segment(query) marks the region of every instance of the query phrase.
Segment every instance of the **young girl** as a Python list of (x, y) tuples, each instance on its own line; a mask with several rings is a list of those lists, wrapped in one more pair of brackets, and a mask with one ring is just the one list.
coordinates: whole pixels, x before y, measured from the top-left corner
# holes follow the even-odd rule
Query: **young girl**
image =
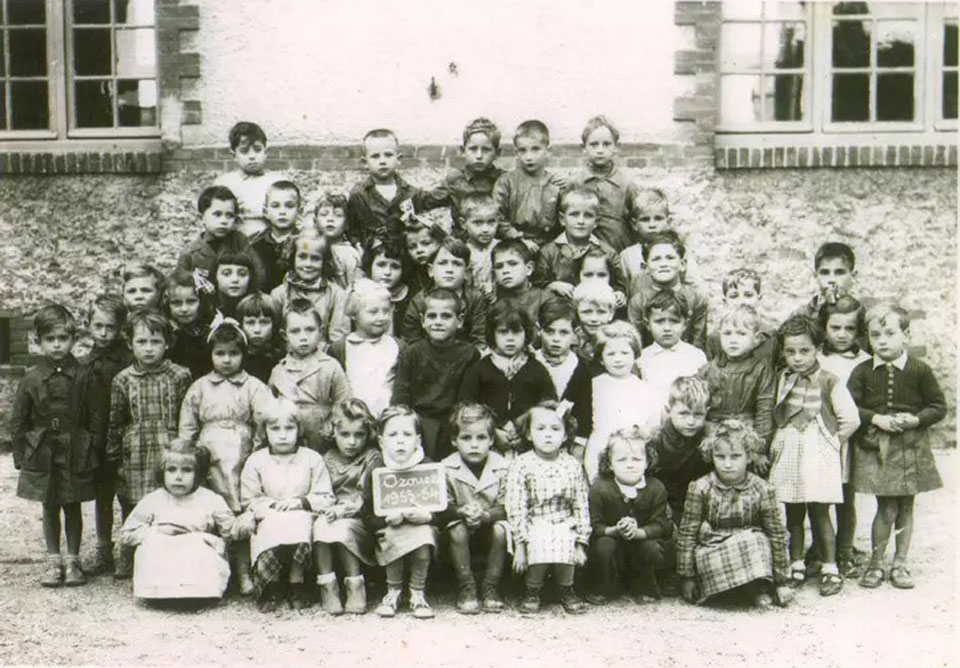
[(405, 228), (404, 237), (406, 273), (411, 292), (416, 294), (431, 286), (430, 267), (446, 234), (440, 225), (417, 223)]
[(297, 407), (291, 402), (281, 398), (267, 404), (259, 425), (261, 439), (268, 445), (251, 454), (244, 465), (241, 476), (241, 501), (244, 509), (253, 514), (257, 525), (250, 541), (251, 559), (253, 565), (254, 585), (260, 610), (266, 612), (274, 611), (280, 602), (284, 583), (288, 583), (286, 594), (290, 607), (298, 611), (309, 606), (310, 601), (305, 582), (305, 573), (310, 565), (310, 551), (313, 513), (322, 512), (334, 502), (328, 473), (320, 455), (302, 445)]
[(510, 301), (496, 303), (489, 314), (486, 329), (486, 340), (491, 352), (467, 368), (459, 392), (459, 400), (487, 404), (497, 416), (496, 445), (501, 452), (518, 450), (522, 440), (515, 421), (530, 408), (545, 400), (556, 400), (556, 391), (549, 374), (542, 364), (526, 351), (533, 334), (533, 325), (527, 313)]
[(588, 250), (577, 261), (575, 270), (578, 284), (588, 280), (598, 280), (614, 288), (615, 302), (617, 308), (625, 317), (626, 313), (624, 308), (627, 302), (626, 295), (622, 290), (624, 286), (614, 286), (613, 281), (616, 276), (618, 282), (622, 280), (619, 267), (615, 267), (609, 254), (599, 247), (593, 247)]
[(121, 292), (124, 304), (128, 311), (144, 308), (159, 308), (164, 296), (165, 280), (163, 274), (157, 269), (151, 265), (137, 262), (125, 266), (121, 274), (122, 284)]
[(288, 399), (297, 405), (304, 445), (320, 452), (326, 451), (329, 441), (330, 430), (327, 421), (333, 404), (350, 396), (350, 390), (344, 371), (338, 362), (318, 348), (321, 342), (322, 320), (313, 303), (305, 299), (298, 298), (287, 304), (284, 315), (284, 331), (289, 353), (271, 372), (269, 385), (277, 395)]
[(705, 459), (712, 460), (715, 471), (690, 484), (677, 538), (677, 572), (681, 579), (681, 592), (686, 601), (699, 603), (719, 593), (741, 587), (745, 588), (759, 608), (768, 608), (773, 604), (769, 583), (773, 581), (778, 604), (785, 605), (794, 597), (789, 583), (789, 560), (787, 552), (787, 537), (772, 485), (747, 470), (764, 459), (765, 444), (748, 424), (739, 420), (724, 420), (701, 443), (701, 451)]
[[(171, 338), (170, 324), (159, 313), (149, 310), (140, 310), (133, 313), (127, 320), (125, 333), (133, 351), (134, 363), (117, 374), (112, 383), (109, 422), (106, 451), (106, 460), (119, 462), (118, 496), (124, 520), (140, 500), (159, 485), (155, 473), (160, 465), (163, 450), (177, 434), (181, 403), (191, 383), (190, 371), (164, 358)], [(121, 547), (114, 575), (118, 579), (130, 578), (132, 572), (133, 549)]]
[(883, 563), (892, 529), (896, 528), (896, 550), (889, 576), (892, 586), (905, 589), (912, 588), (914, 584), (906, 563), (913, 530), (914, 498), (916, 494), (940, 488), (942, 484), (932, 452), (928, 428), (945, 418), (946, 406), (944, 396), (929, 366), (908, 354), (909, 316), (902, 307), (881, 303), (868, 310), (865, 318), (870, 345), (874, 352), (873, 358), (858, 365), (849, 378), (848, 387), (859, 409), (861, 428), (854, 437), (853, 487), (858, 492), (877, 495), (877, 509), (871, 532), (872, 552), (869, 564), (859, 581), (863, 587), (877, 588), (885, 578)]
[(281, 312), (276, 303), (269, 295), (262, 292), (255, 292), (243, 298), (237, 305), (236, 314), (248, 341), (247, 353), (244, 359), (244, 369), (263, 382), (268, 382), (271, 371), (284, 356), (280, 333)]
[(593, 422), (591, 434), (587, 442), (584, 463), (588, 478), (591, 482), (597, 478), (600, 454), (606, 446), (610, 436), (615, 430), (636, 426), (646, 433), (650, 433), (659, 425), (660, 411), (652, 389), (635, 374), (635, 363), (640, 351), (640, 340), (636, 331), (628, 322), (618, 321), (600, 327), (596, 336), (597, 345), (595, 355), (602, 365), (605, 372), (594, 377), (592, 382)]
[(823, 562), (819, 593), (825, 596), (836, 594), (842, 589), (842, 581), (836, 563), (836, 537), (829, 513), (829, 504), (842, 501), (841, 444), (851, 436), (859, 424), (857, 409), (845, 385), (829, 372), (821, 369), (817, 360), (823, 337), (819, 324), (802, 316), (793, 316), (779, 328), (778, 340), (787, 368), (780, 374), (774, 415), (777, 428), (771, 447), (770, 483), (774, 486), (778, 500), (786, 505), (787, 526), (790, 536), (791, 582), (798, 586), (805, 580), (804, 547), (804, 519), (809, 510), (815, 545), (819, 546)]
[(226, 541), (239, 537), (239, 527), (233, 514), (220, 495), (202, 486), (209, 468), (210, 456), (204, 447), (196, 448), (176, 438), (163, 452), (160, 464), (155, 473), (159, 487), (145, 495), (132, 510), (121, 528), (119, 539), (122, 546), (136, 551), (133, 585), (134, 597), (145, 599), (217, 599), (223, 596), (231, 572), (226, 557)]
[[(330, 614), (363, 614), (366, 610), (366, 589), (360, 563), (371, 567), (375, 562), (373, 536), (362, 519), (363, 496), (370, 483), (370, 476), (373, 469), (384, 464), (376, 445), (376, 421), (364, 402), (355, 398), (338, 402), (334, 407), (330, 418), (336, 447), (325, 453), (324, 458), (336, 502), (319, 515), (313, 527), (314, 556), (323, 609)], [(335, 554), (341, 566), (347, 601), (342, 604), (334, 563)]]
[[(193, 383), (184, 398), (180, 414), (179, 437), (207, 448), (211, 455), (211, 466), (208, 482), (209, 488), (223, 496), (230, 510), (239, 515), (242, 510), (240, 499), (240, 471), (253, 448), (253, 436), (258, 417), (272, 397), (270, 390), (260, 381), (243, 371), (242, 362), (247, 342), (239, 324), (229, 318), (214, 323), (207, 340), (211, 350), (213, 370)], [(235, 577), (241, 592), (246, 595), (254, 592), (250, 572), (250, 554), (248, 541), (238, 541), (231, 546), (231, 561)]]
[(260, 281), (258, 274), (258, 263), (252, 251), (242, 250), (238, 251), (224, 250), (218, 254), (214, 268), (213, 277), (216, 287), (217, 309), (226, 317), (236, 318), (237, 314), (236, 310), (238, 304), (246, 295), (256, 291)]
[[(94, 435), (101, 432), (103, 417), (96, 410), (103, 402), (90, 400), (96, 385), (89, 369), (80, 365), (70, 351), (76, 338), (76, 323), (71, 313), (61, 305), (54, 304), (42, 307), (34, 319), (34, 326), (43, 356), (38, 364), (30, 369), (19, 383), (9, 426), (14, 446), (14, 466), (20, 471), (17, 486), (17, 497), (42, 503), (42, 524), (47, 553), (47, 563), (39, 584), (46, 587), (77, 586), (86, 583), (80, 566), (79, 553), (82, 531), (81, 502), (95, 499), (94, 473), (97, 466)], [(67, 545), (67, 558), (64, 566), (60, 553), (61, 512)]]
[(555, 402), (546, 401), (530, 409), (519, 422), (523, 434), (533, 448), (516, 458), (508, 471), (505, 506), (514, 541), (513, 569), (516, 573), (525, 573), (526, 592), (521, 605), (521, 612), (534, 613), (540, 609), (540, 594), (547, 571), (552, 566), (561, 604), (568, 613), (583, 613), (586, 607), (573, 588), (574, 568), (586, 564), (590, 524), (587, 484), (580, 464), (563, 450), (573, 441), (575, 433), (572, 416)]
[(297, 236), (291, 246), (291, 254), (288, 258), (289, 270), (282, 284), (271, 291), (270, 295), (277, 303), (282, 312), (286, 310), (288, 304), (298, 298), (306, 299), (312, 302), (325, 325), (321, 333), (323, 339), (327, 344), (342, 338), (349, 332), (349, 322), (345, 315), (346, 292), (336, 283), (336, 270), (327, 240), (314, 232), (306, 231)]
[[(409, 570), (409, 605), (415, 618), (432, 618), (435, 614), (423, 595), (433, 551), (438, 546), (438, 533), (434, 523), (434, 514), (423, 510), (409, 511), (402, 513), (389, 513), (382, 517), (373, 514), (373, 498), (372, 485), (364, 488), (364, 514), (368, 529), (376, 535), (375, 552), (377, 564), (385, 566), (388, 591), (375, 611), (382, 617), (392, 617), (396, 615), (403, 586), (405, 565)], [(408, 406), (398, 405), (386, 409), (379, 419), (379, 440), (385, 468), (400, 472), (430, 460), (425, 457), (421, 444), (420, 419)]]
[(620, 594), (619, 584), (630, 575), (629, 591), (638, 603), (661, 598), (657, 575), (665, 566), (673, 526), (668, 516), (667, 490), (657, 478), (646, 478), (646, 470), (656, 464), (654, 451), (650, 450), (644, 434), (637, 428), (614, 431), (600, 457), (598, 478), (590, 488), (589, 500), (592, 534), (589, 562), (593, 577), (594, 593), (586, 599), (593, 604), (602, 604)]
[(364, 272), (370, 279), (382, 284), (390, 290), (390, 298), (393, 305), (393, 313), (392, 326), (389, 333), (397, 337), (401, 333), (407, 307), (412, 296), (405, 277), (404, 252), (400, 245), (391, 241), (376, 241), (363, 254), (362, 267)]
[(317, 233), (326, 238), (335, 264), (336, 274), (336, 281), (340, 287), (346, 289), (353, 285), (354, 281), (361, 276), (360, 265), (361, 256), (359, 251), (347, 241), (344, 235), (345, 221), (345, 214), (347, 198), (344, 194), (329, 192), (324, 192), (317, 201), (314, 213), (314, 221)]
[[(182, 269), (177, 269), (166, 279), (165, 302), (165, 311), (173, 327), (173, 339), (168, 352), (168, 359), (189, 369), (194, 380), (211, 371), (211, 359), (206, 344), (206, 339), (215, 309), (215, 297), (210, 291), (205, 292), (197, 282), (195, 274)], [(210, 289), (210, 284), (204, 281)]]
[[(768, 361), (763, 355), (754, 354), (756, 342), (760, 324), (756, 312), (749, 307), (737, 307), (723, 314), (719, 323), (721, 353), (701, 369), (697, 375), (707, 381), (710, 393), (710, 404), (707, 415), (708, 429), (723, 420), (734, 418), (741, 419), (753, 425), (755, 431), (767, 444), (772, 436), (775, 377)], [(759, 474), (766, 474), (768, 464), (762, 461), (757, 464)]]

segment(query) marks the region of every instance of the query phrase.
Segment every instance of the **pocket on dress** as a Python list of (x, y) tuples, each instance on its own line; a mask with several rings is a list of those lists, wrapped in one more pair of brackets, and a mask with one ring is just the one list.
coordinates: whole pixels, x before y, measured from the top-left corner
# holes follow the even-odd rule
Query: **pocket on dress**
[(89, 431), (79, 430), (73, 434), (71, 441), (71, 469), (74, 473), (81, 474), (90, 473), (95, 470), (98, 464), (98, 459), (96, 450), (93, 446), (93, 438)]
[(50, 448), (44, 446), (43, 441), (46, 432), (45, 428), (28, 430), (23, 436), (23, 449), (20, 458), (20, 464), (21, 468), (28, 471), (43, 472), (47, 472), (50, 468), (51, 463)]

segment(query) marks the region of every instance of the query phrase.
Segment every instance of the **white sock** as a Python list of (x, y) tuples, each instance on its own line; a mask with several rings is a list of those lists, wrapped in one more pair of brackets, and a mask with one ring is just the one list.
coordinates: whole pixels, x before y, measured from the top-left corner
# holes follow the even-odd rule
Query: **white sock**
[(325, 574), (318, 574), (316, 577), (316, 581), (318, 585), (322, 585), (337, 581), (336, 580), (336, 574), (333, 572)]

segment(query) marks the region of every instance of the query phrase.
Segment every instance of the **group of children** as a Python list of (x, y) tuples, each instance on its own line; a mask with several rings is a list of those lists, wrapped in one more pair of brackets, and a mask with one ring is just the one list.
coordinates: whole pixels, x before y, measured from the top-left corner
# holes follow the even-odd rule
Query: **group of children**
[[(501, 134), (486, 118), (472, 121), (462, 134), (465, 165), (432, 190), (413, 187), (398, 176), (399, 144), (390, 130), (372, 130), (362, 141), (367, 177), (346, 197), (325, 192), (307, 217), (296, 184), (265, 170), (266, 137), (258, 125), (239, 122), (229, 137), (239, 168), (199, 194), (200, 233), (167, 277), (145, 263), (126, 266), (120, 295), (98, 295), (86, 315), (94, 350), (82, 363), (71, 354), (79, 326), (64, 306), (47, 305), (34, 318), (42, 359), (21, 381), (12, 417), (19, 496), (41, 502), (48, 560), (42, 585), (82, 585), (80, 503), (95, 499), (98, 544), (92, 572), (132, 579), (139, 598), (219, 598), (231, 579), (263, 609), (310, 606), (314, 581), (328, 613), (366, 611), (366, 578), (383, 566), (386, 590), (376, 613), (395, 616), (405, 585), (414, 617), (434, 616), (424, 592), (430, 567), (437, 558), (451, 566), (459, 585), (457, 609), (464, 614), (504, 610), (500, 589), (508, 566), (523, 576), (522, 612), (537, 612), (548, 574), (564, 609), (574, 614), (627, 592), (640, 602), (675, 592), (694, 603), (731, 590), (748, 593), (758, 606), (785, 605), (810, 574), (818, 573), (820, 594), (835, 595), (852, 576), (865, 587), (914, 585), (906, 562), (912, 533), (914, 495), (941, 486), (927, 432), (947, 411), (931, 368), (908, 353), (909, 314), (894, 304), (863, 305), (853, 296), (854, 252), (841, 242), (823, 243), (813, 259), (818, 292), (775, 330), (763, 324), (760, 275), (750, 269), (734, 269), (722, 280), (724, 309), (708, 323), (708, 300), (699, 271), (673, 227), (664, 193), (639, 187), (614, 163), (620, 134), (608, 119), (596, 116), (584, 127), (585, 170), (571, 181), (548, 172), (549, 133), (541, 121), (522, 122), (514, 137), (518, 168), (506, 174), (496, 166)], [(446, 473), (448, 503), (442, 511), (374, 512), (372, 471), (400, 471), (438, 461)], [(854, 549), (856, 492), (877, 497), (869, 559)], [(420, 214), (442, 205), (452, 210), (450, 231)], [(113, 497), (124, 519), (114, 557)], [(894, 526), (896, 549), (889, 573), (884, 561)], [(813, 544), (806, 553), (804, 522), (809, 515)], [(66, 560), (60, 554), (61, 516), (67, 544)]]

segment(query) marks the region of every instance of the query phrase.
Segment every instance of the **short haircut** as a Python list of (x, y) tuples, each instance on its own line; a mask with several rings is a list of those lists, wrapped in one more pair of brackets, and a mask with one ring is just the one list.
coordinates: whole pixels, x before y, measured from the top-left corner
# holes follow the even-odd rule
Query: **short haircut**
[(761, 328), (759, 317), (754, 309), (748, 306), (736, 306), (738, 307), (728, 309), (721, 314), (717, 323), (718, 329), (728, 323), (736, 327), (743, 327), (755, 333)]
[(631, 218), (637, 216), (642, 211), (653, 208), (663, 206), (666, 210), (666, 212), (669, 216), (669, 204), (667, 195), (661, 188), (639, 188), (632, 192), (628, 191), (627, 204), (628, 214)]
[(203, 290), (198, 285), (193, 272), (182, 268), (176, 268), (166, 278), (163, 304), (166, 315), (170, 315), (169, 303), (171, 294), (174, 289), (182, 287), (190, 288), (195, 293), (199, 300), (199, 306), (197, 316), (197, 322), (207, 322), (213, 317), (216, 307), (210, 293)]
[[(424, 312), (426, 312), (428, 301), (446, 301), (454, 303), (455, 314), (461, 315), (463, 304), (461, 298), (457, 293), (450, 289), (434, 287), (424, 293)], [(489, 315), (488, 320), (489, 323)]]
[(422, 434), (422, 425), (420, 417), (417, 413), (408, 406), (401, 404), (388, 406), (381, 414), (377, 422), (378, 432), (381, 436), (386, 426), (392, 419), (401, 417), (412, 418), (416, 432)]
[(552, 297), (541, 303), (538, 312), (538, 324), (542, 330), (558, 320), (569, 320), (572, 327), (575, 327), (577, 320), (577, 314), (573, 305), (569, 300), (558, 297)]
[(777, 330), (777, 337), (781, 350), (784, 345), (785, 338), (789, 336), (808, 336), (812, 342), (814, 346), (819, 346), (823, 343), (824, 337), (824, 332), (818, 320), (802, 315), (795, 315), (788, 318)]
[(215, 185), (203, 189), (198, 198), (197, 206), (198, 210), (201, 215), (209, 208), (214, 200), (233, 202), (235, 210), (237, 209), (237, 200), (235, 195), (227, 186)]
[(338, 401), (331, 409), (329, 421), (332, 428), (334, 441), (337, 427), (342, 421), (359, 421), (363, 424), (366, 434), (364, 449), (376, 448), (377, 421), (364, 401), (355, 397)]
[(500, 152), (501, 134), (495, 123), (484, 117), (480, 117), (471, 121), (464, 129), (462, 135), (462, 147), (466, 145), (470, 137), (475, 134), (482, 134), (488, 137), (496, 153)]
[(719, 446), (724, 445), (728, 447), (743, 449), (747, 456), (748, 466), (754, 468), (759, 464), (766, 461), (766, 448), (764, 439), (759, 436), (751, 425), (739, 419), (728, 419), (722, 421), (709, 431), (701, 441), (699, 446), (701, 454), (706, 462), (712, 463), (713, 452)]
[(593, 200), (595, 203), (595, 209), (599, 209), (600, 203), (600, 196), (596, 190), (587, 186), (576, 185), (568, 189), (561, 193), (558, 206), (558, 210), (561, 214), (566, 212), (568, 199), (572, 197), (578, 197), (585, 200)]
[(283, 313), (283, 326), (286, 327), (288, 320), (290, 314), (309, 315), (313, 317), (317, 324), (318, 328), (322, 330), (324, 325), (322, 316), (314, 303), (310, 300), (302, 297), (298, 297), (293, 299), (287, 303)]
[(492, 210), (496, 216), (498, 213), (498, 207), (491, 194), (485, 193), (468, 193), (461, 198), (460, 207), (460, 215), (461, 221), (466, 221), (478, 211)]
[(889, 302), (880, 302), (869, 308), (864, 317), (864, 322), (867, 327), (874, 321), (879, 320), (880, 324), (884, 326), (889, 324), (888, 319), (892, 316), (897, 317), (902, 332), (908, 332), (910, 323), (910, 317), (908, 312), (900, 306)]
[(125, 285), (131, 280), (139, 278), (149, 278), (153, 280), (156, 287), (158, 303), (163, 299), (165, 292), (166, 280), (162, 272), (152, 265), (140, 262), (134, 262), (124, 266), (121, 273), (121, 279), (122, 285)]
[(693, 376), (682, 376), (675, 379), (670, 385), (667, 404), (668, 408), (681, 403), (692, 409), (699, 409), (706, 410), (709, 406), (710, 397), (709, 384), (703, 379)]
[(71, 337), (76, 336), (77, 328), (77, 324), (75, 319), (71, 312), (65, 307), (59, 304), (53, 304), (43, 305), (33, 318), (34, 331), (38, 337), (42, 337), (58, 327), (64, 327)]
[(851, 272), (855, 269), (855, 256), (854, 252), (850, 246), (841, 242), (825, 242), (817, 250), (814, 257), (814, 268), (817, 269), (824, 260), (831, 258), (841, 258)]
[(496, 261), (497, 257), (507, 254), (512, 253), (519, 256), (523, 264), (527, 264), (533, 261), (533, 255), (529, 247), (521, 239), (507, 239), (501, 241), (493, 248), (491, 253), (492, 261)]
[(332, 208), (337, 208), (346, 209), (348, 197), (342, 193), (328, 190), (321, 193), (315, 203), (314, 214), (324, 205), (330, 206)]
[(528, 313), (523, 309), (517, 307), (513, 302), (501, 300), (493, 304), (487, 314), (485, 328), (485, 341), (490, 348), (495, 348), (495, 334), (497, 329), (502, 327), (512, 331), (523, 331), (525, 338), (525, 343), (530, 345), (533, 335), (533, 323)]
[(516, 419), (517, 430), (523, 440), (529, 442), (529, 431), (533, 413), (537, 410), (544, 410), (558, 414), (565, 433), (563, 445), (568, 448), (572, 445), (577, 433), (577, 422), (572, 410), (569, 410), (567, 402), (561, 403), (554, 400), (543, 400), (530, 408)]
[(451, 414), (449, 423), (451, 439), (456, 439), (464, 426), (485, 422), (487, 426), (487, 434), (493, 439), (497, 419), (493, 410), (484, 404), (468, 402), (456, 404)]
[(643, 260), (648, 260), (651, 250), (658, 245), (668, 245), (673, 247), (677, 252), (682, 260), (685, 256), (685, 246), (675, 231), (669, 230), (665, 230), (654, 235), (641, 245)]
[(265, 316), (269, 317), (272, 321), (275, 330), (279, 325), (281, 311), (280, 306), (274, 298), (266, 293), (257, 291), (249, 294), (242, 298), (236, 307), (236, 311), (237, 319), (242, 323), (243, 318)]
[(608, 271), (608, 279), (612, 279), (614, 271), (613, 259), (601, 247), (591, 246), (575, 261), (575, 275), (578, 279), (583, 270), (585, 262), (590, 259), (599, 259), (603, 261)]
[(266, 145), (267, 143), (267, 138), (263, 129), (258, 124), (247, 121), (240, 121), (233, 125), (229, 132), (228, 139), (231, 151), (235, 150), (244, 138), (251, 144), (258, 141)]
[(365, 154), (367, 140), (372, 139), (384, 139), (389, 138), (393, 140), (399, 148), (399, 142), (397, 136), (392, 130), (385, 128), (377, 128), (369, 131), (363, 136), (362, 142), (362, 146)]
[(364, 272), (367, 276), (371, 275), (372, 266), (377, 257), (382, 257), (398, 261), (401, 265), (401, 282), (403, 281), (406, 267), (405, 258), (405, 251), (402, 242), (394, 239), (387, 239), (383, 240), (376, 240), (365, 248), (361, 261), (361, 266)]
[(364, 278), (359, 278), (355, 282), (348, 294), (345, 307), (345, 314), (352, 319), (355, 319), (361, 308), (370, 301), (377, 299), (382, 299), (387, 301), (392, 306), (390, 299), (390, 291), (386, 286), (370, 279)]
[(161, 487), (165, 487), (165, 467), (172, 461), (181, 461), (185, 460), (192, 461), (194, 465), (194, 484), (191, 492), (195, 491), (205, 483), (209, 471), (211, 458), (209, 451), (203, 446), (196, 446), (186, 439), (174, 438), (169, 443), (162, 451), (161, 458), (154, 471), (155, 482)]
[(687, 320), (690, 316), (690, 311), (689, 302), (684, 294), (670, 290), (660, 290), (652, 298), (644, 303), (642, 311), (644, 320), (648, 323), (653, 310), (670, 311), (683, 320)]
[(91, 303), (88, 313), (88, 318), (92, 319), (95, 311), (100, 311), (111, 315), (114, 319), (119, 331), (123, 329), (126, 317), (126, 308), (121, 297), (118, 295), (108, 293), (104, 293), (96, 296)]
[(270, 193), (273, 191), (286, 191), (295, 193), (297, 200), (298, 209), (302, 202), (301, 190), (293, 181), (287, 180), (278, 180), (271, 184), (267, 189), (265, 195), (265, 202), (269, 197)]
[(529, 138), (540, 139), (548, 146), (550, 142), (550, 137), (549, 130), (545, 123), (539, 120), (532, 119), (521, 122), (516, 129), (513, 140), (515, 146), (519, 138)]
[(213, 349), (217, 344), (224, 345), (238, 345), (242, 355), (246, 355), (247, 343), (246, 337), (239, 325), (229, 319), (218, 324), (212, 329), (207, 341), (208, 345), (208, 350), (212, 353)]
[(322, 261), (320, 274), (324, 281), (331, 282), (335, 281), (337, 276), (337, 264), (331, 251), (329, 240), (314, 229), (308, 228), (294, 237), (286, 253), (286, 263), (288, 271), (295, 275), (295, 260), (299, 247), (306, 242), (318, 246)]
[(596, 280), (581, 281), (574, 289), (572, 298), (573, 302), (576, 306), (586, 303), (607, 307), (613, 309), (616, 302), (616, 297), (613, 289), (609, 284)]
[(260, 283), (261, 278), (260, 275), (259, 263), (252, 250), (223, 248), (217, 255), (211, 277), (212, 281), (216, 286), (216, 275), (219, 268), (224, 265), (233, 265), (248, 268), (249, 274), (248, 293), (256, 290)]
[(124, 331), (128, 340), (132, 342), (135, 330), (137, 326), (144, 326), (151, 334), (160, 334), (168, 345), (173, 341), (173, 333), (172, 328), (168, 320), (159, 312), (152, 309), (139, 309), (130, 314), (125, 325)]
[(646, 460), (646, 470), (650, 470), (656, 466), (658, 460), (657, 449), (651, 446), (652, 438), (651, 434), (637, 425), (617, 430), (610, 434), (606, 444), (599, 456), (598, 465), (598, 477), (612, 479), (614, 475), (612, 468), (612, 458), (614, 446), (620, 443), (627, 443), (640, 445)]
[(635, 357), (640, 355), (642, 348), (640, 337), (633, 325), (624, 321), (615, 321), (600, 326), (595, 333), (596, 345), (595, 359), (600, 360), (607, 345), (614, 340), (626, 340), (634, 351)]
[(862, 334), (865, 329), (865, 312), (861, 303), (857, 300), (849, 295), (844, 294), (838, 297), (836, 301), (832, 303), (827, 303), (820, 307), (819, 316), (821, 325), (825, 330), (829, 322), (830, 316), (837, 314), (845, 314), (856, 313), (856, 329), (858, 334)]
[(593, 117), (588, 120), (585, 125), (581, 135), (582, 145), (586, 145), (589, 135), (599, 128), (607, 128), (611, 135), (615, 144), (619, 144), (620, 135), (619, 131), (615, 125), (606, 116), (601, 114)]
[(762, 282), (761, 275), (755, 270), (751, 268), (741, 267), (729, 271), (725, 276), (722, 282), (722, 293), (725, 297), (729, 291), (735, 287), (741, 287), (747, 283), (751, 283), (758, 295), (761, 293)]
[[(465, 266), (469, 266), (470, 258), (470, 251), (468, 246), (464, 242), (452, 235), (446, 235), (439, 243), (440, 249), (445, 250), (454, 257), (463, 261)], [(435, 261), (436, 256), (432, 259), (431, 264)]]
[(301, 417), (297, 405), (289, 399), (282, 397), (274, 397), (266, 402), (262, 408), (257, 421), (257, 432), (259, 441), (268, 447), (267, 430), (268, 426), (288, 419), (293, 420), (297, 427), (297, 446), (304, 446), (304, 431)]

